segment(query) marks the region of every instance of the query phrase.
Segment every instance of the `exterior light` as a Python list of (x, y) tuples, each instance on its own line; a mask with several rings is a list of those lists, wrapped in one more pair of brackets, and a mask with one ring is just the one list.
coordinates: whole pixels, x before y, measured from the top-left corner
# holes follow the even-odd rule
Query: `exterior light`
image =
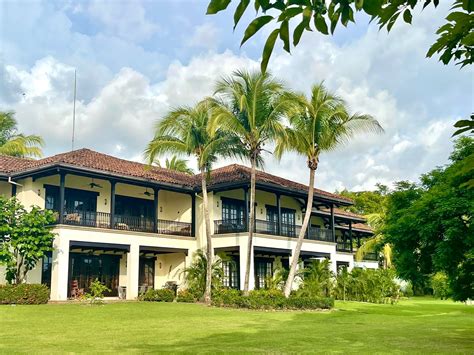
[(105, 198), (104, 201), (104, 205), (107, 205), (107, 198)]
[(219, 201), (217, 199), (217, 207), (219, 207)]
[(161, 205), (159, 211), (162, 212), (163, 212), (163, 209)]

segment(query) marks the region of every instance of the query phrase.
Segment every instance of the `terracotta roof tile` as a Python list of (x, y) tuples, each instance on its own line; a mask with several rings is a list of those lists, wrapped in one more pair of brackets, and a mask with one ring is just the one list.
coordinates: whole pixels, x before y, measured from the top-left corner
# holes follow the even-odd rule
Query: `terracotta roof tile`
[(25, 169), (35, 163), (35, 161), (30, 159), (20, 158), (8, 156), (0, 155), (0, 173), (10, 173)]
[[(251, 169), (248, 167), (236, 164), (232, 164), (212, 171), (209, 186), (210, 187), (224, 183), (233, 182), (237, 182), (241, 180), (250, 180)], [(304, 192), (308, 192), (308, 186), (274, 175), (258, 170), (257, 169), (256, 177), (258, 182), (270, 183), (281, 187), (288, 188)], [(315, 194), (349, 202), (349, 203), (353, 201), (348, 198), (322, 190), (315, 188), (314, 189)]]
[[(126, 176), (148, 179), (166, 183), (185, 185), (190, 187), (194, 187), (194, 178), (186, 174), (169, 170), (168, 169), (155, 167), (150, 168), (146, 165), (141, 163), (126, 160), (100, 153), (87, 149), (80, 149), (74, 151), (68, 152), (37, 160), (29, 160), (26, 164), (17, 163), (4, 171), (7, 172), (20, 172), (24, 170), (57, 164), (65, 164), (77, 167), (97, 170), (110, 173), (114, 173)], [(0, 157), (0, 171), (3, 171), (2, 166), (2, 162), (5, 158), (6, 163), (11, 165), (5, 157)]]

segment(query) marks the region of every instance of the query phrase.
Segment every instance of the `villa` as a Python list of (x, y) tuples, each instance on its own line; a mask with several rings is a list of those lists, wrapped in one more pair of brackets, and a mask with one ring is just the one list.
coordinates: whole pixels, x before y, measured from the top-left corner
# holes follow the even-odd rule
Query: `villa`
[[(199, 177), (121, 159), (86, 149), (81, 149), (37, 160), (0, 156), (0, 194), (6, 197), (15, 196), (27, 207), (35, 205), (54, 211), (56, 217), (54, 251), (33, 269), (27, 277), (29, 283), (45, 283), (51, 288), (51, 300), (68, 300), (76, 288), (87, 289), (91, 281), (97, 278), (112, 290), (107, 296), (134, 299), (147, 288), (161, 288), (166, 284), (183, 285), (184, 279), (182, 270), (191, 264), (194, 252), (205, 247), (205, 231)], [(264, 288), (267, 280), (279, 266), (288, 268), (305, 213), (307, 186), (258, 170), (256, 186), (256, 222), (251, 264), (251, 288)], [(234, 164), (213, 170), (209, 180), (208, 192), (214, 254), (224, 252), (236, 262), (224, 264), (224, 286), (242, 289), (247, 259), (250, 169), (244, 166)], [(373, 235), (362, 216), (344, 211), (341, 207), (352, 205), (352, 201), (344, 197), (314, 188), (314, 201), (310, 226), (304, 241), (300, 257), (303, 264), (315, 258), (328, 258), (334, 271), (343, 266), (376, 268), (378, 264), (375, 255), (369, 255), (364, 262), (355, 262), (354, 254), (362, 239)], [(4, 282), (4, 269), (0, 266), (0, 283)]]

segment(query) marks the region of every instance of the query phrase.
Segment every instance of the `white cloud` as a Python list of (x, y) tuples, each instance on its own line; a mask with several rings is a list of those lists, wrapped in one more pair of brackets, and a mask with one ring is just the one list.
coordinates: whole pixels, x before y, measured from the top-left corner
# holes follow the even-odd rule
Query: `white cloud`
[(193, 34), (187, 39), (187, 44), (192, 47), (198, 47), (210, 49), (216, 49), (219, 43), (218, 29), (211, 23), (204, 23), (204, 24), (196, 26)]

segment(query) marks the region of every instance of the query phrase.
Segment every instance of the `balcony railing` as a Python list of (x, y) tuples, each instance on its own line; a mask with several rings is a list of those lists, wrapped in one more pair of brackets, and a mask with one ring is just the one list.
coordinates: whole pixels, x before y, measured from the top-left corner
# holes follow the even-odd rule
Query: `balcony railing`
[[(122, 215), (115, 215), (115, 216), (111, 227), (111, 217), (110, 213), (100, 212), (84, 211), (70, 210), (66, 209), (64, 213), (63, 224), (90, 227), (131, 231), (142, 232), (155, 233), (155, 226), (152, 218)], [(157, 226), (157, 233), (161, 234), (185, 236), (192, 236), (192, 232), (191, 223), (173, 221), (158, 219)], [(56, 211), (56, 223), (59, 223), (59, 212)]]
[(336, 245), (336, 251), (343, 252), (351, 253), (353, 251), (351, 247), (351, 243), (349, 242), (342, 242), (338, 241)]
[[(279, 231), (279, 226), (277, 222), (256, 219), (254, 231), (261, 234), (276, 235), (284, 236), (294, 238), (298, 237), (302, 226), (281, 223), (281, 231)], [(247, 232), (248, 230), (244, 219), (236, 219), (232, 220), (214, 220), (214, 234), (223, 234)], [(322, 229), (311, 228), (306, 234), (305, 239), (332, 242), (334, 242), (334, 238), (331, 230), (320, 228)]]
[(372, 252), (368, 252), (370, 253), (367, 253), (363, 256), (363, 260), (368, 261), (378, 261), (378, 253)]

